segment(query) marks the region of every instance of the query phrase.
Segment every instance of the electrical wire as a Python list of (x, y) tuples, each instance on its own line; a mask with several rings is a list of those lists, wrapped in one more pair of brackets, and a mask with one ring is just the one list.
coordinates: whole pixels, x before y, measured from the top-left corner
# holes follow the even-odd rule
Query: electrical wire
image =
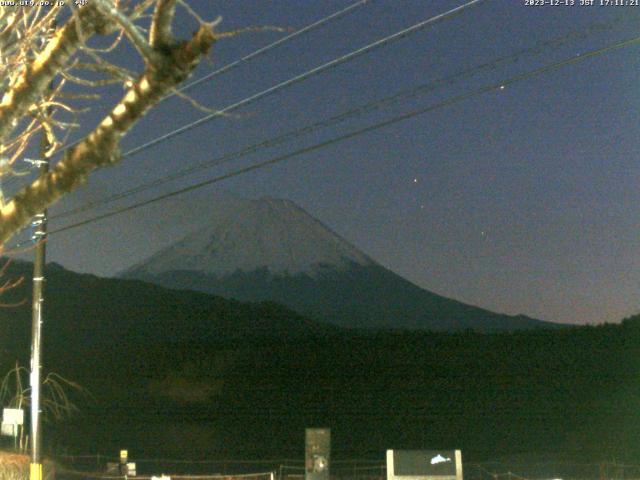
[[(197, 120), (131, 149), (122, 154), (122, 159), (135, 155), (156, 145), (172, 138), (232, 111), (275, 93), (283, 89), (308, 79), (325, 71), (338, 66), (421, 30), (435, 23), (455, 17), (470, 8), (485, 2), (485, 0), (471, 0), (463, 4), (419, 22), (395, 33), (384, 37), (367, 45), (282, 82), (243, 99)], [(79, 140), (72, 144), (67, 146), (62, 150), (66, 150), (83, 140)]]
[(486, 0), (471, 0), (466, 3), (442, 13), (431, 17), (351, 52), (268, 88), (225, 107), (220, 110), (206, 115), (196, 120), (127, 151), (122, 156), (123, 158), (135, 155), (158, 144), (199, 126), (225, 114), (264, 98), (281, 90), (313, 77), (328, 70), (338, 66), (421, 30), (428, 26), (443, 20), (452, 18), (460, 14), (464, 11), (481, 3)]
[(275, 48), (295, 38), (311, 31), (331, 21), (342, 17), (362, 6), (374, 0), (360, 0), (345, 8), (327, 16), (263, 47), (260, 48), (244, 56), (239, 59), (221, 67), (214, 71), (177, 89), (163, 98), (163, 100), (176, 95), (176, 92), (183, 92), (226, 72)]
[[(293, 85), (308, 79), (325, 71), (338, 66), (421, 30), (435, 23), (452, 18), (462, 13), (466, 10), (479, 5), (486, 0), (471, 0), (463, 4), (419, 22), (411, 26), (389, 35), (321, 65), (250, 96), (192, 122), (123, 153), (122, 158), (132, 156), (194, 128), (225, 114)], [(65, 147), (64, 151), (70, 148), (80, 141)]]
[(358, 106), (346, 111), (303, 127), (286, 132), (274, 138), (268, 138), (239, 150), (191, 166), (170, 174), (109, 196), (54, 215), (50, 219), (57, 219), (66, 217), (93, 209), (187, 176), (195, 172), (214, 167), (259, 151), (263, 149), (270, 148), (298, 138), (302, 136), (347, 120), (356, 116), (371, 112), (385, 106), (432, 92), (438, 88), (445, 85), (449, 86), (463, 79), (471, 78), (479, 73), (489, 70), (493, 70), (505, 64), (518, 62), (525, 55), (544, 53), (549, 47), (557, 47), (577, 38), (584, 38), (593, 32), (611, 28), (629, 17), (625, 15), (606, 23), (598, 22), (590, 24), (587, 28), (565, 34), (480, 65), (472, 67), (424, 84), (404, 90), (393, 95)]
[(184, 188), (167, 193), (100, 215), (53, 230), (48, 235), (52, 235), (80, 227), (89, 224), (154, 203), (232, 178), (308, 153), (319, 150), (328, 146), (413, 118), (441, 108), (449, 106), (491, 91), (502, 90), (508, 86), (561, 68), (565, 66), (575, 64), (600, 55), (635, 44), (640, 42), (639, 36), (598, 49), (590, 51), (579, 56), (573, 56), (565, 60), (541, 67), (494, 84), (477, 89), (467, 93), (454, 96), (442, 101), (389, 119), (310, 146), (299, 149), (293, 152), (275, 157), (189, 186)]
[[(174, 90), (161, 99), (158, 103), (162, 102), (178, 94), (186, 91), (196, 86), (231, 70), (281, 45), (302, 35), (310, 32), (334, 20), (336, 20), (373, 1), (374, 0), (360, 0), (340, 10), (335, 12), (314, 22), (279, 39), (244, 56), (232, 62), (225, 65), (206, 75)], [(63, 147), (53, 154), (59, 154), (73, 147), (83, 141), (83, 137)]]

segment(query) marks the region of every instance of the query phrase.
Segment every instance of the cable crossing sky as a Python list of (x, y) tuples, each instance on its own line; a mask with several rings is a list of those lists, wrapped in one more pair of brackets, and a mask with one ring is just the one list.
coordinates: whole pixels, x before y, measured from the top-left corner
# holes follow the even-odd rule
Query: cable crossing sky
[[(375, 0), (360, 0), (344, 8), (335, 12), (285, 36), (234, 61), (225, 65), (206, 75), (188, 83), (168, 94), (159, 101), (161, 102), (188, 90), (204, 82), (221, 75), (265, 53), (294, 39), (312, 31), (330, 22), (343, 17), (351, 13), (357, 9), (374, 1)], [(82, 138), (64, 146), (53, 154), (62, 153), (81, 142)]]
[(478, 5), (487, 0), (472, 0), (464, 4), (429, 18), (344, 55), (298, 75), (241, 100), (172, 131), (158, 137), (137, 147), (132, 148), (123, 154), (123, 158), (137, 154), (149, 148), (199, 126), (225, 114), (252, 103), (293, 85), (366, 54), (421, 30), (437, 22), (455, 17), (470, 8)]
[(570, 65), (626, 47), (640, 43), (640, 37), (635, 37), (616, 43), (553, 63), (481, 88), (470, 91), (427, 106), (351, 132), (286, 154), (203, 181), (178, 190), (163, 194), (141, 202), (50, 231), (49, 235), (56, 234), (95, 222), (182, 194), (263, 168), (308, 153), (313, 152), (358, 136), (437, 110), (492, 91), (502, 90), (508, 86), (561, 68)]
[(495, 69), (502, 65), (518, 62), (525, 55), (540, 55), (544, 53), (550, 48), (555, 48), (577, 39), (584, 39), (588, 34), (610, 28), (630, 17), (624, 16), (609, 22), (594, 22), (584, 29), (573, 31), (508, 55), (408, 89), (403, 90), (395, 94), (355, 107), (343, 112), (300, 128), (289, 131), (275, 137), (266, 139), (239, 150), (199, 163), (129, 189), (89, 203), (53, 216), (52, 219), (62, 218), (90, 210), (184, 177), (195, 172), (221, 165), (267, 148), (279, 145), (324, 128), (338, 124), (348, 119), (374, 111), (384, 106), (394, 104), (418, 96), (427, 94), (443, 86), (453, 84), (463, 79), (471, 78), (482, 72)]

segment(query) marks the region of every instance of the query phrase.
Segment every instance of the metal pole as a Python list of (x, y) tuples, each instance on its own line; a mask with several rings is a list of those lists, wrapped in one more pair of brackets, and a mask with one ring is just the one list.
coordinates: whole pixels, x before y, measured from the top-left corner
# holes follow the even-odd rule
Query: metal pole
[[(31, 370), (30, 378), (31, 392), (31, 451), (30, 480), (43, 480), (41, 445), (42, 447), (40, 408), (41, 404), (42, 336), (44, 289), (44, 270), (46, 249), (47, 209), (42, 213), (36, 215), (33, 222), (34, 230), (34, 239), (36, 242), (33, 278), (32, 327)], [(49, 170), (49, 164), (45, 156), (49, 145), (46, 134), (45, 132), (41, 142), (40, 163), (39, 173), (41, 177), (47, 174)]]

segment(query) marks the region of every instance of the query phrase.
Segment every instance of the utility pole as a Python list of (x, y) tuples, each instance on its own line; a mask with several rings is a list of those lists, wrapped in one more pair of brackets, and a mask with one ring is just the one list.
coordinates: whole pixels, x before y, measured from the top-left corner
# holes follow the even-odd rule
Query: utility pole
[[(31, 371), (30, 375), (31, 395), (31, 433), (30, 437), (31, 449), (30, 480), (43, 480), (41, 445), (42, 446), (40, 409), (41, 401), (41, 372), (43, 308), (44, 294), (44, 270), (46, 251), (47, 211), (46, 209), (41, 213), (36, 215), (32, 224), (34, 228), (33, 236), (36, 243), (33, 276), (32, 326)], [(40, 150), (39, 173), (41, 177), (47, 174), (49, 170), (49, 164), (46, 154), (49, 144), (46, 132), (43, 131)]]
[[(31, 445), (30, 480), (43, 480), (41, 418), (42, 354), (42, 334), (44, 291), (44, 269), (46, 258), (47, 209), (36, 215), (32, 224), (34, 229), (33, 238), (36, 243), (33, 276), (31, 369), (30, 375), (31, 395), (31, 410), (30, 441)], [(46, 126), (42, 124), (42, 133), (38, 164), (40, 177), (44, 177), (49, 171), (49, 161), (47, 153), (51, 146)], [(45, 117), (41, 122), (48, 122), (51, 115), (51, 107), (47, 106), (44, 113)], [(52, 19), (48, 33), (55, 29), (57, 25), (55, 19)], [(53, 81), (48, 87), (47, 96), (53, 91)], [(42, 42), (43, 48), (47, 38), (43, 38)]]

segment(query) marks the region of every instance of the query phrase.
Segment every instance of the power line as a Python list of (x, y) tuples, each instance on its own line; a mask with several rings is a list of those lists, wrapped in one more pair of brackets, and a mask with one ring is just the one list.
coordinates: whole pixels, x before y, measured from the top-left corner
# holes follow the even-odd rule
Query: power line
[[(466, 3), (442, 13), (431, 17), (351, 52), (275, 85), (205, 116), (197, 120), (131, 149), (122, 154), (122, 159), (132, 156), (194, 128), (223, 115), (293, 85), (366, 54), (376, 49), (403, 38), (442, 20), (453, 18), (468, 9), (480, 4), (486, 0), (471, 0)], [(65, 151), (79, 143), (84, 139), (80, 139), (55, 153)]]
[[(161, 99), (159, 103), (196, 86), (215, 77), (227, 72), (237, 67), (243, 63), (247, 62), (287, 42), (312, 31), (334, 20), (336, 20), (373, 1), (374, 0), (360, 0), (338, 11), (337, 11), (283, 37), (240, 58), (230, 63), (225, 65), (210, 73), (181, 87), (174, 90)], [(73, 147), (83, 141), (84, 137), (66, 145), (54, 153), (57, 154), (65, 151)]]
[(429, 18), (344, 55), (266, 89), (232, 104), (222, 109), (204, 116), (199, 119), (149, 141), (124, 153), (123, 158), (137, 154), (151, 147), (201, 125), (215, 118), (223, 115), (293, 85), (366, 54), (374, 50), (412, 34), (430, 25), (443, 20), (452, 18), (460, 14), (468, 8), (476, 6), (486, 0), (473, 0), (442, 13)]
[(500, 65), (517, 62), (522, 56), (530, 54), (542, 54), (547, 48), (559, 46), (577, 38), (584, 38), (595, 31), (600, 31), (611, 28), (622, 20), (628, 20), (629, 16), (622, 16), (610, 22), (594, 22), (586, 28), (544, 41), (506, 56), (478, 65), (421, 85), (404, 90), (393, 95), (358, 106), (334, 116), (282, 134), (274, 138), (267, 139), (244, 148), (186, 168), (132, 188), (86, 204), (50, 217), (54, 219), (61, 218), (86, 211), (147, 190), (184, 177), (195, 172), (223, 164), (267, 148), (273, 147), (323, 128), (335, 125), (346, 120), (413, 97), (426, 94), (435, 90), (442, 85), (449, 85), (466, 78), (470, 78), (483, 71), (495, 69)]
[(442, 101), (351, 132), (283, 155), (277, 156), (268, 160), (201, 182), (125, 207), (103, 214), (51, 231), (49, 235), (56, 234), (101, 220), (204, 187), (216, 183), (296, 157), (365, 134), (438, 109), (452, 105), (476, 96), (496, 90), (500, 90), (510, 85), (590, 58), (640, 42), (639, 36), (579, 55), (573, 56), (565, 60), (535, 69), (526, 73), (517, 75), (501, 82), (480, 88), (467, 93), (455, 96)]
[(193, 81), (171, 93), (166, 96), (163, 100), (175, 95), (178, 92), (182, 92), (211, 79), (236, 67), (241, 64), (259, 56), (278, 46), (282, 45), (288, 41), (311, 31), (331, 21), (344, 16), (356, 9), (374, 0), (360, 0), (345, 8), (304, 27), (278, 40), (256, 50), (251, 53), (216, 70), (198, 79)]

